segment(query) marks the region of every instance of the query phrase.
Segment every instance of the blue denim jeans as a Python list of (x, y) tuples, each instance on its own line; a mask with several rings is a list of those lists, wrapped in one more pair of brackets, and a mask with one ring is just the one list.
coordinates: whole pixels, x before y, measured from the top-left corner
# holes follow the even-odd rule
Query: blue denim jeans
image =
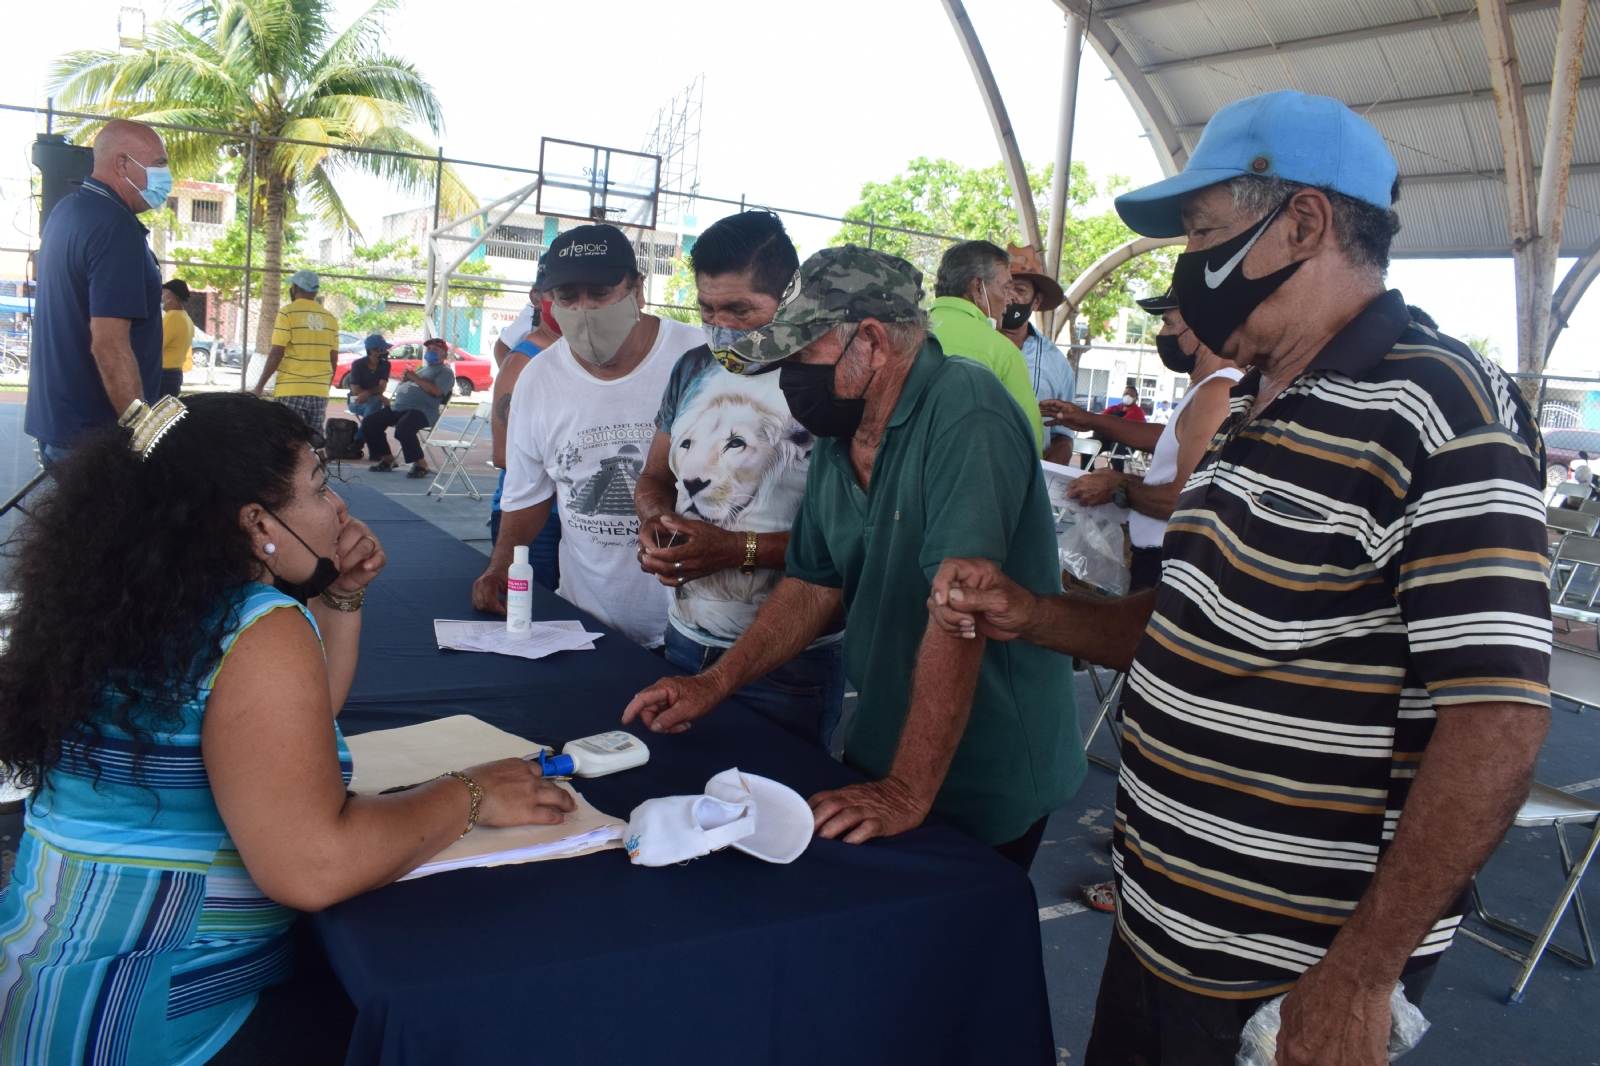
[(381, 399), (376, 396), (363, 402), (347, 400), (347, 405), (349, 412), (356, 416), (358, 424), (354, 439), (355, 443), (364, 443), (364, 438), (361, 432), (360, 421), (382, 409), (383, 405)]
[[(732, 698), (807, 742), (815, 743), (826, 753), (842, 714), (845, 682), (841, 642), (805, 650), (786, 663), (734, 693)], [(669, 623), (666, 633), (665, 658), (684, 671), (697, 674), (712, 666), (724, 653), (725, 649), (706, 646), (684, 635)]]

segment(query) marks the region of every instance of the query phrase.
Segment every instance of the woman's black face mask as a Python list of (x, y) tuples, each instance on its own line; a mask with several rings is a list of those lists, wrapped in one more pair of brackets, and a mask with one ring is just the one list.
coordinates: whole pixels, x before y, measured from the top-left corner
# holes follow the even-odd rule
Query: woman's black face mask
[(1213, 248), (1180, 254), (1175, 261), (1172, 286), (1184, 319), (1198, 340), (1219, 355), (1225, 343), (1253, 312), (1298, 270), (1301, 263), (1293, 263), (1273, 273), (1257, 278), (1245, 278), (1242, 264), (1250, 249), (1284, 209), (1286, 199), (1254, 227)]
[(317, 559), (311, 578), (303, 582), (291, 582), (274, 572), (274, 587), (304, 605), (312, 598), (319, 595), (334, 583), (342, 575), (334, 561), (317, 553), (290, 527), (271, 510), (266, 511)]
[[(863, 418), (866, 404), (865, 398), (840, 398), (835, 394), (834, 384), (838, 363), (830, 365), (800, 363), (790, 359), (781, 363), (779, 385), (795, 420), (815, 436), (846, 438), (852, 437)], [(839, 362), (843, 361), (855, 339), (854, 333), (841, 352)]]

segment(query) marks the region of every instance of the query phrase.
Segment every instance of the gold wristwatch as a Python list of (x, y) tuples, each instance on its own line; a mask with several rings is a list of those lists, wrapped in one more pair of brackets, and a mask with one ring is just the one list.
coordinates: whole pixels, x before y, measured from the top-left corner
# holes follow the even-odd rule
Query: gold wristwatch
[(745, 535), (746, 539), (744, 561), (740, 567), (740, 571), (746, 575), (753, 574), (756, 568), (756, 563), (758, 547), (758, 535), (754, 532), (747, 531)]

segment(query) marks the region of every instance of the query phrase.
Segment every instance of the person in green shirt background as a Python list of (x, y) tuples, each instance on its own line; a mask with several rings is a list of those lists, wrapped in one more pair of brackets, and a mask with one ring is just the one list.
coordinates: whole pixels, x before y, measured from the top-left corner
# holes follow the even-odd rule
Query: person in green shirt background
[(1008, 302), (1012, 283), (1009, 254), (989, 241), (976, 240), (953, 244), (941, 258), (935, 288), (935, 297), (928, 310), (928, 327), (947, 356), (964, 356), (989, 368), (1018, 403), (1032, 427), (1038, 453), (1043, 453), (1045, 437), (1042, 419), (1025, 360), (1017, 346), (995, 328)]
[(855, 843), (916, 829), (931, 812), (1027, 869), (1051, 813), (1070, 799), (1086, 774), (1069, 658), (1020, 642), (966, 641), (927, 624), (931, 581), (944, 559), (969, 552), (992, 561), (1013, 580), (1042, 594), (1059, 592), (1060, 572), (1052, 515), (1031, 423), (993, 374), (965, 359), (949, 359), (925, 330), (920, 272), (903, 259), (848, 245), (821, 250), (801, 265), (797, 293), (779, 308), (773, 322), (731, 345), (726, 366), (738, 374), (781, 360), (779, 385), (795, 419), (816, 437), (805, 491), (791, 531), (782, 579), (734, 646), (702, 674), (664, 678), (635, 697), (623, 714), (656, 732), (680, 732), (744, 685), (796, 656), (845, 607), (844, 669), (860, 694), (858, 711), (845, 728), (844, 761), (872, 780), (811, 797), (817, 835)]

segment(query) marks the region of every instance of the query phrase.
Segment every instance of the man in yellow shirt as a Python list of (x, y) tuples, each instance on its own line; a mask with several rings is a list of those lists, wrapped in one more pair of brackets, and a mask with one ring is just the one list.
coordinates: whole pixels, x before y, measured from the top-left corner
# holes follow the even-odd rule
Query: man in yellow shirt
[(1038, 450), (1043, 451), (1044, 433), (1038, 402), (1022, 352), (994, 327), (1006, 309), (1011, 285), (1009, 254), (988, 241), (967, 241), (951, 246), (941, 259), (935, 286), (935, 298), (928, 309), (929, 329), (946, 356), (962, 356), (976, 361), (992, 371), (1018, 403), (1033, 430)]
[(295, 411), (316, 431), (323, 432), (329, 388), (338, 358), (338, 319), (323, 308), (316, 298), (321, 280), (314, 271), (300, 270), (289, 281), (290, 302), (277, 313), (266, 364), (253, 393), (260, 397), (267, 381), (276, 371), (278, 375), (273, 392), (274, 399)]
[(162, 328), (163, 334), (160, 396), (177, 397), (181, 391), (184, 372), (192, 367), (192, 347), (194, 323), (184, 308), (192, 293), (182, 279), (173, 279), (162, 284), (161, 302), (163, 310)]

